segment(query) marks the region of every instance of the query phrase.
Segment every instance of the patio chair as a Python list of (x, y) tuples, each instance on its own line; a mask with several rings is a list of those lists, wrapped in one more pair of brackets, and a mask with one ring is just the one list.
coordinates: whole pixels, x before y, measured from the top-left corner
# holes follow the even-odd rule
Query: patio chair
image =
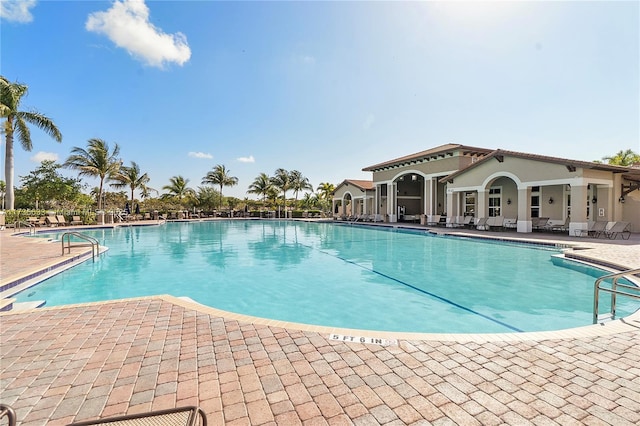
[(465, 217), (465, 227), (471, 229), (475, 228), (476, 224), (475, 221), (475, 217), (470, 215)]
[(565, 219), (564, 223), (560, 224), (550, 224), (548, 223), (545, 227), (545, 229), (554, 232), (558, 231), (559, 232), (567, 232), (569, 228), (570, 221), (570, 217), (568, 215), (566, 219)]
[(606, 229), (608, 222), (606, 221), (593, 221), (595, 222), (590, 222), (587, 229), (576, 229), (573, 234), (578, 237), (585, 237), (590, 236), (596, 238), (603, 234)]
[(615, 239), (619, 234), (623, 240), (628, 240), (630, 237), (630, 222), (614, 222), (613, 226), (607, 230), (603, 231), (605, 236), (610, 239)]
[(198, 407), (192, 406), (190, 407), (182, 407), (146, 413), (141, 413), (95, 420), (72, 423), (67, 426), (86, 426), (102, 424), (111, 424), (121, 426), (135, 426), (156, 425), (179, 426), (194, 426), (198, 425), (207, 426), (206, 414)]
[(490, 217), (487, 221), (486, 225), (488, 229), (486, 230), (491, 230), (494, 228), (501, 230), (503, 227), (504, 221), (504, 217), (502, 216), (496, 216), (494, 217)]
[(517, 229), (517, 218), (505, 218), (503, 224), (503, 228), (506, 229)]
[(61, 226), (66, 226), (67, 224), (66, 220), (65, 219), (64, 215), (56, 215), (56, 217), (58, 221), (58, 225)]
[(535, 230), (540, 230), (544, 229), (550, 219), (547, 217), (539, 217), (537, 218), (532, 218), (532, 230), (537, 231)]
[(426, 223), (427, 225), (436, 226), (440, 223), (441, 215), (427, 215), (427, 221)]
[(47, 224), (52, 227), (55, 227), (59, 225), (59, 223), (57, 217), (53, 215), (47, 215), (45, 219)]
[(83, 223), (80, 217), (81, 216), (72, 216), (72, 219), (70, 223), (72, 225), (82, 225)]
[(489, 226), (487, 224), (489, 218), (485, 217), (481, 217), (483, 218), (479, 218), (475, 226), (477, 230), (489, 230)]

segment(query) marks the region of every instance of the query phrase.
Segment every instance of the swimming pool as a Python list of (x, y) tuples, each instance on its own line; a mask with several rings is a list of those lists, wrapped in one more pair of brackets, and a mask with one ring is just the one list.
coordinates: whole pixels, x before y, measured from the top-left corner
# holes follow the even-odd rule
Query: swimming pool
[[(594, 280), (604, 271), (552, 257), (558, 252), (544, 248), (436, 235), (423, 232), (385, 228), (287, 221), (218, 220), (202, 222), (179, 222), (156, 226), (121, 227), (83, 231), (111, 249), (94, 262), (86, 262), (51, 278), (17, 296), (18, 301), (46, 300), (48, 306), (162, 294), (188, 297), (200, 303), (220, 309), (264, 318), (335, 327), (388, 331), (448, 333), (481, 333), (554, 330), (591, 324)], [(618, 315), (628, 315), (639, 307), (637, 303), (619, 300)], [(55, 233), (39, 237), (59, 238)]]

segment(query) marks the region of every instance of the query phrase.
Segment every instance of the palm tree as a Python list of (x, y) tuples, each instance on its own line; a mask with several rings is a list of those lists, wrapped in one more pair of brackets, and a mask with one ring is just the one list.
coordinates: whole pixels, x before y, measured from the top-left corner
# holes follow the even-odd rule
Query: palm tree
[(335, 185), (327, 182), (324, 182), (319, 184), (317, 188), (318, 196), (318, 204), (325, 213), (330, 209), (330, 203), (331, 197), (335, 189)]
[(272, 185), (278, 189), (283, 192), (284, 205), (285, 217), (286, 215), (286, 193), (292, 186), (291, 174), (284, 169), (280, 168), (275, 171), (274, 175), (271, 179)]
[(14, 134), (24, 150), (31, 151), (32, 145), (30, 130), (26, 123), (34, 125), (42, 130), (58, 142), (62, 142), (62, 135), (51, 119), (44, 115), (35, 111), (20, 111), (21, 98), (27, 94), (28, 86), (22, 84), (9, 82), (4, 76), (0, 76), (0, 117), (5, 120), (3, 132), (5, 136), (6, 145), (5, 166), (6, 194), (6, 205), (9, 210), (14, 210)]
[(305, 193), (303, 198), (301, 201), (302, 207), (306, 209), (310, 209), (317, 206), (318, 200), (318, 196), (312, 193), (306, 192), (308, 193)]
[(606, 160), (608, 164), (614, 165), (625, 166), (630, 166), (637, 163), (640, 163), (640, 154), (636, 154), (633, 150), (629, 149), (625, 151), (621, 150), (613, 156), (607, 156), (603, 157), (603, 160)]
[(105, 179), (111, 179), (118, 174), (121, 166), (121, 161), (118, 157), (120, 149), (117, 142), (111, 152), (108, 143), (101, 139), (96, 138), (88, 139), (88, 148), (84, 149), (79, 147), (75, 147), (71, 150), (71, 154), (62, 166), (72, 169), (79, 170), (79, 175), (85, 175), (99, 178), (98, 209), (102, 209), (102, 200), (103, 188)]
[(219, 209), (221, 209), (223, 199), (223, 195), (222, 191), (224, 186), (234, 186), (238, 184), (238, 178), (229, 175), (230, 171), (223, 165), (216, 165), (212, 171), (208, 172), (206, 176), (203, 178), (202, 183), (204, 184), (219, 185), (220, 189), (220, 204)]
[(150, 180), (147, 173), (141, 174), (139, 165), (135, 162), (131, 161), (131, 167), (122, 166), (119, 172), (115, 174), (112, 178), (115, 182), (110, 185), (116, 188), (123, 188), (128, 187), (131, 191), (131, 199), (130, 199), (132, 208), (133, 208), (134, 198), (134, 191), (139, 188), (142, 194), (149, 194), (149, 191), (155, 191), (154, 189), (147, 186)]
[(297, 204), (299, 191), (313, 190), (313, 186), (309, 183), (309, 179), (303, 176), (302, 173), (296, 170), (290, 171), (291, 183), (291, 189), (294, 191), (296, 204)]
[(319, 195), (319, 198), (324, 199), (328, 199), (335, 190), (335, 185), (330, 183), (324, 182), (322, 184), (321, 182), (317, 188), (317, 191)]
[(265, 173), (260, 173), (260, 175), (255, 178), (253, 182), (249, 187), (247, 193), (255, 194), (263, 197), (263, 204), (266, 204), (266, 199), (273, 187), (272, 183), (269, 176)]
[(188, 198), (195, 197), (196, 193), (193, 189), (188, 187), (189, 180), (181, 176), (175, 176), (170, 179), (170, 184), (165, 186), (161, 189), (168, 191), (170, 196), (172, 196), (178, 199), (181, 204), (184, 198)]

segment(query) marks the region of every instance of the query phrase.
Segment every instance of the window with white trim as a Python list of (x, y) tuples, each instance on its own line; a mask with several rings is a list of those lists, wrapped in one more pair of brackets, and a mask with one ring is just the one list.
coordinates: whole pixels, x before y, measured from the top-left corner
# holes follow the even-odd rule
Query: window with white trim
[(540, 217), (540, 187), (538, 186), (534, 186), (531, 190), (530, 204), (531, 206), (531, 217), (534, 218)]
[(491, 187), (489, 191), (488, 208), (488, 217), (496, 217), (501, 215), (501, 197), (502, 199), (501, 191), (501, 187)]

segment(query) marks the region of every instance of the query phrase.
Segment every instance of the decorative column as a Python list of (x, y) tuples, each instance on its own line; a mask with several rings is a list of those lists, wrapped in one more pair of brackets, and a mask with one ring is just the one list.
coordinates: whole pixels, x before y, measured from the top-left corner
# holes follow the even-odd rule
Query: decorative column
[(517, 228), (517, 232), (528, 233), (532, 232), (532, 223), (530, 210), (531, 187), (524, 188), (518, 188), (518, 207)]
[(587, 185), (575, 185), (571, 184), (571, 220), (569, 228), (569, 235), (575, 235), (577, 230), (584, 230), (588, 229), (587, 202), (588, 189)]

